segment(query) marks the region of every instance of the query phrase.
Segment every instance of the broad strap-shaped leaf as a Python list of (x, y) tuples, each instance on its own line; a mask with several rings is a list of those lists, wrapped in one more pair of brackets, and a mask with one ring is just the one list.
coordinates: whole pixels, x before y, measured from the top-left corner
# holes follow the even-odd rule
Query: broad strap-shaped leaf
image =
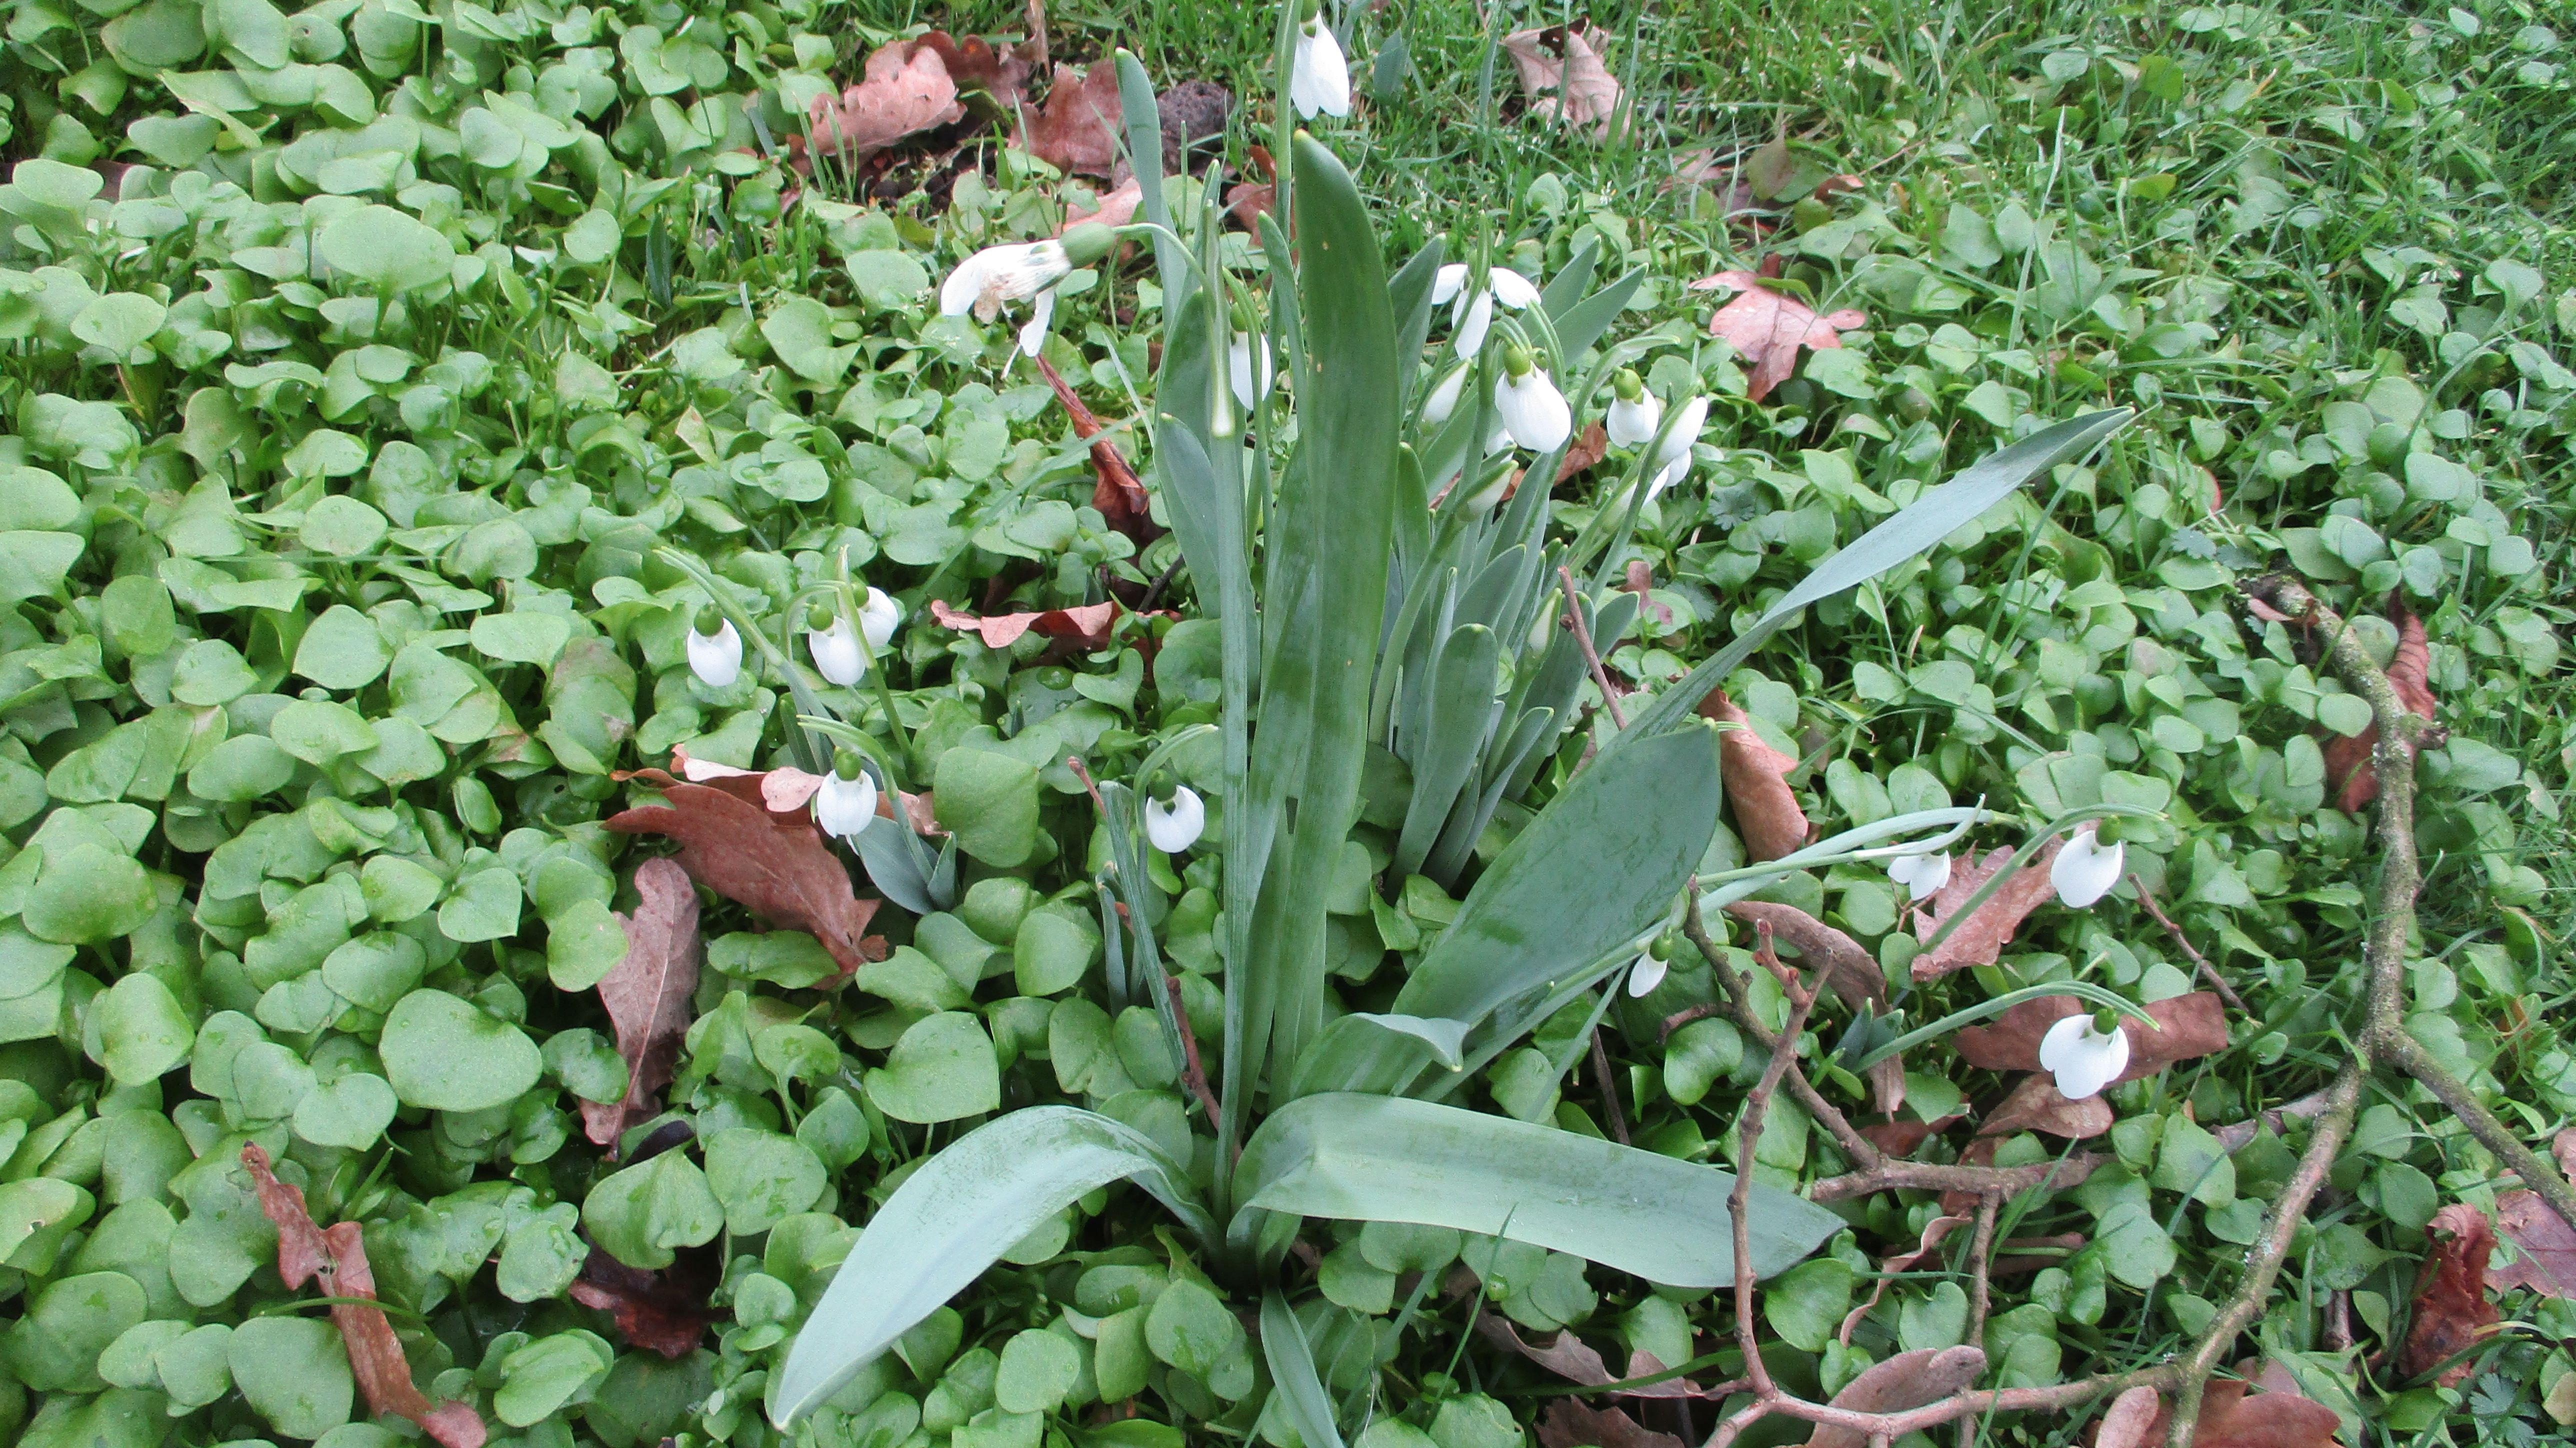
[[(1425, 1224), (1499, 1236), (1581, 1256), (1654, 1282), (1683, 1287), (1715, 1287), (1732, 1282), (1735, 1271), (1727, 1202), (1736, 1180), (1724, 1171), (1574, 1133), (1435, 1103), (1349, 1093), (1305, 1097), (1273, 1114), (1250, 1139), (1234, 1174), (1238, 1209), (1231, 1232), (1239, 1250), (1267, 1235), (1261, 1213)], [(1847, 1224), (1830, 1211), (1782, 1190), (1756, 1185), (1748, 1198), (1748, 1228), (1756, 1275), (1768, 1277), (1794, 1264)]]
[(1282, 1293), (1274, 1286), (1266, 1290), (1261, 1315), (1261, 1342), (1267, 1364), (1298, 1435), (1309, 1448), (1343, 1448), (1330, 1397), (1320, 1379), (1303, 1328)]
[(1171, 1210), (1211, 1251), (1219, 1244), (1215, 1225), (1181, 1167), (1144, 1135), (1111, 1118), (1073, 1107), (1049, 1106), (1010, 1112), (958, 1140), (913, 1171), (873, 1217), (794, 1342), (770, 1389), (771, 1420), (784, 1428), (808, 1414), (918, 1322), (937, 1309), (1037, 1227), (1083, 1194), (1116, 1180), (1131, 1179)]
[(1334, 1018), (1302, 1053), (1291, 1072), (1290, 1097), (1334, 1091), (1360, 1091), (1384, 1094), (1400, 1091), (1421, 1067), (1436, 1062), (1455, 1072), (1464, 1068), (1465, 1023), (1441, 1018), (1355, 1012)]
[(2079, 459), (2126, 424), (2135, 414), (2130, 408), (2097, 411), (2051, 426), (1980, 460), (1887, 519), (1825, 561), (1729, 645), (1658, 696), (1654, 704), (1596, 756), (1596, 765), (1636, 741), (1674, 728), (1716, 686), (1795, 615), (1813, 603), (1867, 581), (1924, 552), (2029, 481), (2061, 463)]

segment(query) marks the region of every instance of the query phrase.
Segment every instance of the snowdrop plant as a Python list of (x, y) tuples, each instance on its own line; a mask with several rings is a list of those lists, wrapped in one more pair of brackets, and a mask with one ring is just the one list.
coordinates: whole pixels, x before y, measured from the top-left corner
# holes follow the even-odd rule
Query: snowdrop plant
[(1952, 871), (1952, 857), (1945, 851), (1900, 855), (1889, 861), (1887, 867), (1891, 880), (1907, 889), (1911, 900), (1919, 902), (1936, 894), (1949, 882)]
[(1088, 266), (1110, 253), (1117, 239), (1114, 229), (1095, 222), (1072, 227), (1063, 238), (990, 246), (974, 253), (954, 268), (938, 289), (941, 314), (956, 317), (971, 313), (981, 322), (993, 322), (1007, 306), (1026, 304), (1032, 313), (1017, 335), (1019, 351), (1033, 357), (1042, 347), (1052, 320), (1056, 286), (1079, 267)]
[(719, 689), (730, 687), (740, 676), (743, 654), (742, 635), (712, 604), (700, 607), (686, 641), (686, 656), (693, 675), (708, 687)]
[(2051, 881), (2062, 903), (2077, 909), (2089, 908), (2116, 887), (2124, 870), (2125, 844), (2117, 841), (2106, 847), (2100, 843), (2097, 826), (2089, 821), (2069, 837), (2050, 866)]
[(814, 796), (813, 811), (816, 822), (828, 835), (846, 839), (858, 836), (875, 819), (879, 795), (878, 786), (866, 772), (860, 755), (846, 748), (838, 753), (833, 769), (825, 775)]
[(1144, 830), (1153, 847), (1167, 854), (1180, 854), (1194, 845), (1204, 832), (1206, 815), (1204, 802), (1196, 792), (1186, 786), (1176, 786), (1166, 798), (1147, 797), (1143, 806)]
[(1350, 112), (1351, 86), (1347, 62), (1339, 42), (1324, 19), (1317, 4), (1299, 29), (1287, 94), (1299, 117), (1310, 119), (1319, 114), (1344, 117)]
[(2059, 1092), (2070, 1100), (2082, 1100), (2096, 1095), (2126, 1070), (2131, 1054), (2130, 1042), (2119, 1024), (2118, 1013), (2107, 1009), (2093, 1013), (2069, 1016), (2053, 1024), (2043, 1036), (2038, 1051), (2040, 1066), (2051, 1072)]

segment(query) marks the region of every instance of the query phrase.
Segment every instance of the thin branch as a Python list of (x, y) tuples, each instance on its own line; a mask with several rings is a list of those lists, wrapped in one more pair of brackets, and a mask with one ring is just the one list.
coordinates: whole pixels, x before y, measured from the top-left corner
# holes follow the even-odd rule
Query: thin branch
[(1968, 1325), (1961, 1341), (1974, 1344), (1984, 1342), (1984, 1327), (1990, 1307), (1993, 1246), (2001, 1198), (1989, 1194), (1980, 1201), (1967, 1267), (1971, 1278), (1971, 1307)]
[(1204, 1111), (1211, 1126), (1222, 1120), (1220, 1107), (1204, 1069), (1200, 1049), (1184, 1005), (1181, 984), (1178, 975), (1166, 973), (1164, 977), (1165, 988), (1184, 1051), (1184, 1081)]
[(1597, 1081), (1611, 1133), (1614, 1139), (1623, 1146), (1632, 1144), (1630, 1133), (1624, 1118), (1616, 1082), (1604, 1043), (1602, 1028), (1595, 1027), (1590, 1045), (1590, 1064)]
[[(1798, 1042), (1814, 1004), (1822, 991), (1822, 969), (1806, 985), (1791, 987), (1792, 1012), (1784, 1030), (1775, 1041), (1762, 1076), (1745, 1101), (1737, 1130), (1738, 1171), (1729, 1199), (1729, 1215), (1733, 1238), (1735, 1329), (1748, 1376), (1759, 1399), (1770, 1400), (1780, 1396), (1759, 1350), (1754, 1293), (1756, 1278), (1749, 1232), (1750, 1196), (1758, 1149), (1770, 1101), (1791, 1067)], [(1759, 954), (1770, 954), (1768, 927), (1762, 930)]]
[(2160, 907), (2144, 881), (2133, 870), (2128, 877), (2144, 907), (2195, 965), (2197, 971), (2238, 1013), (2249, 1013), (2249, 1008), (2241, 997), (2219, 974), (2212, 963), (2192, 944), (2181, 929)]
[(1626, 721), (1585, 621), (1577, 588), (1567, 567), (1561, 566), (1558, 571), (1568, 608), (1565, 623), (1572, 631), (1615, 726), (1623, 732), (1626, 727)]

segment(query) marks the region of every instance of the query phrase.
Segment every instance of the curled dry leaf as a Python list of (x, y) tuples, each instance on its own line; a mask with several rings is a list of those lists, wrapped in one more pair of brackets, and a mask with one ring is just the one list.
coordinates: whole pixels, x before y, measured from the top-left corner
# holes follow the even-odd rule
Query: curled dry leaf
[(1069, 643), (1082, 652), (1104, 647), (1109, 639), (1108, 630), (1120, 607), (1113, 599), (1099, 603), (1069, 608), (980, 617), (961, 612), (938, 600), (929, 605), (934, 620), (945, 627), (977, 633), (988, 648), (1006, 648), (1031, 631), (1047, 638)]
[[(2093, 1448), (2146, 1448), (2151, 1441), (2160, 1442), (2163, 1435), (2160, 1423), (2162, 1406), (2158, 1392), (2154, 1388), (2142, 1386), (2125, 1391), (2117, 1397), (2095, 1426)], [(2147, 1435), (2152, 1431), (2156, 1436), (2152, 1441)]]
[[(987, 38), (977, 36), (955, 37), (944, 31), (933, 30), (908, 43), (916, 51), (933, 51), (943, 64), (946, 73), (959, 92), (974, 92), (989, 97), (995, 109), (1002, 114), (1014, 114), (1020, 105), (1031, 65), (1016, 46), (995, 47)], [(890, 50), (907, 43), (898, 41)]]
[(604, 822), (620, 833), (665, 835), (681, 843), (675, 860), (694, 879), (772, 925), (809, 931), (823, 944), (847, 976), (863, 964), (886, 957), (883, 938), (867, 936), (866, 928), (880, 902), (856, 896), (847, 870), (806, 815), (779, 815), (739, 793), (748, 781), (740, 776), (702, 785), (678, 780), (656, 769), (634, 773), (663, 792), (666, 806), (629, 808)]
[[(2386, 615), (2399, 629), (2399, 641), (2386, 671), (2391, 684), (2407, 712), (2429, 720), (2434, 716), (2436, 701), (2429, 684), (2429, 648), (2423, 623), (2392, 593)], [(2375, 724), (2356, 736), (2331, 735), (2322, 748), (2328, 784), (2337, 789), (2337, 804), (2345, 813), (2360, 814), (2379, 794), (2374, 757), (2379, 732)]]
[(2489, 1281), (2496, 1287), (2526, 1287), (2556, 1297), (2576, 1297), (2576, 1231), (2534, 1191), (2518, 1188), (2498, 1194), (2495, 1228), (2516, 1250), (2515, 1260), (2503, 1267), (2491, 1269)]
[(1745, 711), (1733, 703), (1723, 690), (1713, 691), (1702, 700), (1697, 711), (1701, 716), (1735, 727), (1720, 730), (1719, 747), (1723, 790), (1751, 860), (1767, 861), (1792, 853), (1806, 842), (1810, 825), (1786, 777), (1798, 761), (1763, 742)]
[(1709, 332), (1730, 342), (1752, 368), (1748, 381), (1748, 398), (1758, 402), (1794, 372), (1799, 348), (1823, 350), (1841, 347), (1839, 332), (1865, 326), (1867, 315), (1856, 309), (1845, 309), (1821, 316), (1804, 302), (1761, 285), (1763, 277), (1744, 271), (1727, 271), (1689, 284), (1693, 290), (1733, 289), (1739, 293), (1711, 316)]
[[(1595, 1387), (1663, 1371), (1666, 1366), (1649, 1354), (1633, 1353), (1626, 1374), (1612, 1374), (1601, 1355), (1569, 1330), (1560, 1330), (1552, 1341), (1540, 1347), (1523, 1340), (1508, 1320), (1489, 1312), (1478, 1317), (1477, 1333), (1496, 1346), (1512, 1352), (1575, 1383)], [(1645, 1398), (1706, 1398), (1721, 1397), (1686, 1379), (1675, 1379), (1617, 1392), (1614, 1396)]]
[(1027, 121), (1020, 145), (1030, 154), (1064, 172), (1112, 178), (1119, 159), (1118, 128), (1122, 110), (1115, 64), (1103, 59), (1079, 74), (1070, 66), (1058, 65), (1043, 109)]
[[(1959, 1346), (1943, 1349), (1921, 1349), (1898, 1353), (1866, 1370), (1832, 1398), (1831, 1406), (1866, 1413), (1900, 1412), (1952, 1396), (1973, 1383), (1983, 1372), (1987, 1357), (1979, 1347)], [(1867, 1448), (1869, 1437), (1858, 1429), (1828, 1424), (1819, 1426), (1807, 1441), (1807, 1448)]]
[(686, 1357), (700, 1345), (709, 1326), (725, 1316), (709, 1306), (711, 1294), (721, 1281), (722, 1253), (714, 1246), (677, 1250), (670, 1266), (656, 1271), (628, 1267), (594, 1244), (568, 1295), (579, 1304), (611, 1313), (619, 1332), (630, 1342), (672, 1359)]
[(1929, 1254), (1953, 1231), (1972, 1222), (1975, 1218), (1966, 1214), (1951, 1214), (1936, 1217), (1924, 1226), (1917, 1248), (1885, 1258), (1868, 1299), (1848, 1313), (1837, 1331), (1837, 1339), (1848, 1348), (1855, 1328), (1881, 1300), (1891, 1283), (1923, 1257)]
[(1093, 223), (1113, 227), (1128, 225), (1141, 205), (1142, 187), (1138, 180), (1132, 177), (1113, 190), (1098, 197), (1094, 210), (1069, 213), (1055, 234), (1060, 238), (1076, 226)]
[(2116, 1119), (2110, 1105), (2098, 1095), (2078, 1101), (2066, 1098), (2048, 1075), (2035, 1074), (2024, 1078), (2019, 1086), (1985, 1118), (1979, 1129), (1980, 1136), (1996, 1136), (2028, 1129), (2073, 1140), (2087, 1139), (2108, 1132)]
[(640, 899), (633, 916), (619, 916), (629, 943), (626, 955), (598, 984), (597, 991), (615, 1029), (617, 1047), (629, 1070), (626, 1097), (616, 1103), (580, 1102), (586, 1134), (593, 1143), (609, 1147), (612, 1158), (620, 1135), (659, 1112), (658, 1092), (672, 1080), (681, 1044), (692, 1017), (691, 1004), (704, 960), (698, 926), (699, 905), (685, 869), (668, 858), (647, 859), (636, 871), (635, 883)]
[[(2214, 993), (2200, 992), (2150, 1003), (2143, 1008), (2161, 1030), (2124, 1016), (2119, 1026), (2130, 1045), (2130, 1062), (2116, 1082), (2144, 1079), (2179, 1061), (2224, 1051), (2229, 1042), (2224, 1005)], [(1954, 1038), (1955, 1047), (1968, 1063), (1985, 1069), (2039, 1071), (2038, 1047), (2048, 1028), (2068, 1016), (2091, 1013), (2094, 1008), (2075, 996), (2052, 996), (2018, 1003), (1989, 1024), (1962, 1029)]]
[[(2341, 1420), (2332, 1408), (2292, 1391), (2252, 1391), (2255, 1385), (2239, 1380), (2216, 1380), (2205, 1386), (2192, 1448), (2335, 1448)], [(2147, 1386), (2125, 1391), (2096, 1424), (2092, 1448), (2165, 1448), (2173, 1405)]]
[(1648, 1430), (1617, 1408), (1596, 1409), (1578, 1399), (1568, 1398), (1553, 1402), (1537, 1426), (1537, 1435), (1542, 1448), (1687, 1448), (1681, 1439), (1672, 1435)]
[(1074, 425), (1077, 436), (1088, 441), (1097, 481), (1092, 502), (1109, 526), (1143, 545), (1162, 532), (1151, 520), (1149, 497), (1141, 482), (1096, 417), (1051, 364), (1039, 356), (1037, 366)]
[(1605, 425), (1596, 419), (1574, 438), (1560, 464), (1553, 484), (1559, 487), (1597, 465), (1606, 456), (1608, 444)]
[(1597, 143), (1610, 139), (1621, 100), (1621, 90), (1595, 43), (1599, 33), (1585, 19), (1571, 25), (1526, 29), (1507, 34), (1502, 44), (1512, 59), (1531, 114), (1547, 120), (1562, 120), (1575, 132)]
[(2500, 1314), (2486, 1292), (2487, 1264), (2496, 1240), (2486, 1213), (2472, 1204), (2456, 1203), (2439, 1210), (2425, 1229), (2432, 1245), (2415, 1288), (2410, 1329), (2397, 1357), (2396, 1372), (2408, 1379), (2440, 1368), (2439, 1384), (2452, 1387), (2466, 1378), (2474, 1365), (2470, 1360), (2451, 1361), (2496, 1332)]
[(416, 1386), (401, 1345), (383, 1309), (370, 1305), (377, 1296), (358, 1223), (342, 1222), (321, 1230), (309, 1213), (301, 1190), (275, 1177), (268, 1154), (256, 1144), (244, 1144), (240, 1158), (252, 1178), (263, 1213), (279, 1234), (278, 1271), (290, 1290), (318, 1278), (325, 1296), (336, 1299), (328, 1310), (342, 1337), (353, 1375), (372, 1413), (409, 1418), (444, 1448), (483, 1448), (487, 1427), (469, 1403), (430, 1401)]
[(1909, 1158), (1929, 1139), (1960, 1118), (1954, 1114), (1931, 1123), (1910, 1119), (1896, 1119), (1859, 1126), (1860, 1134), (1888, 1156), (1899, 1159)]
[(808, 120), (813, 145), (819, 150), (836, 149), (853, 158), (862, 158), (917, 133), (956, 121), (964, 116), (956, 84), (937, 49), (906, 42), (883, 46), (869, 57), (863, 79), (836, 96), (817, 97), (809, 107)]
[[(1911, 967), (1916, 981), (1933, 979), (1965, 967), (1994, 964), (2024, 918), (2055, 896), (2049, 872), (2063, 839), (2052, 836), (2039, 853), (1934, 947), (1916, 956)], [(1944, 886), (1917, 919), (1917, 940), (1930, 941), (1984, 884), (2009, 864), (2015, 852), (2001, 847), (1980, 859), (1963, 855)]]

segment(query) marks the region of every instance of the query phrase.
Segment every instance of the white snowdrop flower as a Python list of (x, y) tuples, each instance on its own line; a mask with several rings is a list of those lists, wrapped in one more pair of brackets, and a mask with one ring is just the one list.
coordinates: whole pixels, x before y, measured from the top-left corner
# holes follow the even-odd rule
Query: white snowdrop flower
[(1539, 288), (1518, 273), (1498, 266), (1485, 270), (1486, 283), (1471, 299), (1464, 294), (1469, 268), (1461, 262), (1443, 266), (1435, 275), (1432, 291), (1433, 304), (1450, 304), (1455, 354), (1464, 358), (1478, 354), (1490, 328), (1495, 304), (1520, 311), (1540, 300)]
[(872, 585), (867, 591), (859, 616), (860, 629), (871, 652), (882, 652), (889, 644), (902, 619), (902, 609), (891, 597)]
[(1939, 892), (1949, 881), (1952, 871), (1952, 856), (1947, 852), (1901, 855), (1889, 861), (1888, 871), (1893, 881), (1908, 888), (1911, 900), (1921, 901)]
[(1667, 962), (1645, 953), (1639, 957), (1632, 967), (1626, 989), (1630, 998), (1641, 998), (1652, 993), (1665, 979), (1669, 968)]
[(1493, 402), (1512, 441), (1521, 447), (1543, 453), (1564, 444), (1572, 432), (1571, 410), (1545, 370), (1538, 368), (1528, 350), (1515, 348), (1506, 362), (1505, 375), (1497, 381)]
[(1238, 330), (1233, 335), (1228, 348), (1229, 373), (1233, 394), (1246, 413), (1254, 410), (1261, 398), (1266, 397), (1273, 382), (1273, 367), (1266, 339)]
[(1185, 786), (1175, 787), (1170, 800), (1145, 799), (1143, 806), (1145, 832), (1152, 846), (1169, 854), (1178, 854), (1193, 845), (1204, 832), (1206, 817), (1204, 802), (1196, 792)]
[(1647, 391), (1633, 369), (1622, 369), (1614, 380), (1615, 395), (1606, 412), (1604, 423), (1607, 439), (1611, 444), (1625, 447), (1642, 445), (1654, 440), (1661, 416), (1661, 402)]
[(1462, 357), (1474, 357), (1479, 353), (1489, 333), (1494, 307), (1494, 295), (1489, 291), (1479, 293), (1470, 301), (1466, 302), (1463, 322), (1457, 320), (1453, 310), (1455, 354)]
[(844, 751), (832, 772), (826, 775), (814, 794), (812, 806), (816, 822), (827, 834), (840, 838), (852, 838), (863, 832), (875, 818), (879, 794), (875, 781), (862, 770), (855, 755)]
[(848, 620), (832, 613), (821, 604), (808, 617), (807, 640), (816, 670), (829, 682), (838, 686), (853, 686), (866, 672), (866, 657), (861, 647), (860, 637)]
[(1310, 118), (1320, 113), (1342, 118), (1350, 114), (1351, 84), (1346, 57), (1337, 39), (1318, 13), (1308, 18), (1295, 43), (1289, 89), (1290, 101), (1301, 117)]
[(1073, 227), (1063, 238), (989, 246), (964, 259), (943, 281), (939, 295), (941, 314), (951, 316), (973, 313), (979, 321), (992, 322), (1007, 304), (1030, 303), (1033, 319), (1019, 331), (1020, 350), (1033, 356), (1046, 335), (1054, 304), (1053, 288), (1076, 268), (1104, 258), (1116, 241), (1113, 229), (1093, 222)]
[(2099, 842), (2097, 825), (2087, 822), (2068, 838), (2050, 868), (2051, 881), (2063, 903), (2074, 908), (2088, 908), (2109, 893), (2123, 877), (2125, 842), (2116, 842), (2105, 848)]
[(1683, 405), (1674, 418), (1656, 457), (1657, 474), (1648, 488), (1648, 496), (1652, 498), (1688, 473), (1693, 461), (1693, 449), (1705, 425), (1708, 402), (1706, 396), (1698, 396)]
[[(2113, 1013), (2107, 1011), (2096, 1014), (2070, 1016), (2052, 1025), (2042, 1038), (2038, 1054), (2041, 1067), (2053, 1073), (2059, 1092), (2071, 1101), (2095, 1096), (2127, 1068), (2131, 1052), (2130, 1044)], [(2107, 1025), (2102, 1018), (2113, 1016)]]
[(1472, 364), (1461, 362), (1438, 380), (1425, 401), (1423, 417), (1427, 425), (1436, 427), (1445, 423), (1454, 412), (1472, 368)]
[(709, 605), (700, 610), (686, 638), (686, 655), (691, 672), (709, 687), (722, 689), (731, 685), (739, 678), (743, 653), (743, 641), (734, 626)]
[(1039, 294), (1034, 301), (1031, 318), (1018, 330), (1016, 345), (1022, 356), (1037, 357), (1051, 328), (1056, 295), (1051, 290)]

